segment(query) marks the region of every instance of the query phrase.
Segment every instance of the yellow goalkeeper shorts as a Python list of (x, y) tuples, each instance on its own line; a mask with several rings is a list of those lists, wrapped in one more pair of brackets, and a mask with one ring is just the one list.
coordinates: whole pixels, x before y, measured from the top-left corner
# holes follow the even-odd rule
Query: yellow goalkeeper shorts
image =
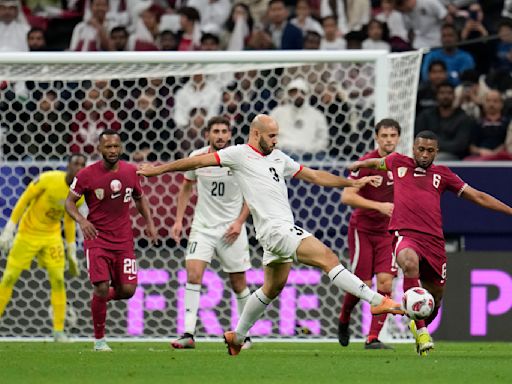
[(65, 268), (65, 254), (63, 242), (61, 236), (38, 236), (18, 233), (15, 238), (7, 259), (7, 266), (11, 265), (18, 268), (25, 269), (29, 269), (33, 258), (37, 257), (39, 266), (45, 268)]

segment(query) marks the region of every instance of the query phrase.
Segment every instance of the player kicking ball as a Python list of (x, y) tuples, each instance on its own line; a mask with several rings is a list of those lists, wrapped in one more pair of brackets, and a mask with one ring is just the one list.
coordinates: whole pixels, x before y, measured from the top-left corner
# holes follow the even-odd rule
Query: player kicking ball
[(232, 146), (216, 152), (180, 160), (156, 166), (142, 165), (137, 173), (146, 176), (156, 176), (167, 172), (182, 171), (220, 165), (231, 169), (238, 183), (253, 218), (257, 237), (263, 248), (264, 282), (262, 287), (253, 292), (246, 304), (235, 330), (223, 333), (230, 356), (240, 354), (243, 342), (253, 324), (262, 316), (266, 308), (279, 294), (285, 286), (293, 261), (320, 268), (330, 277), (332, 283), (339, 288), (365, 300), (371, 304), (372, 314), (390, 313), (403, 314), (400, 304), (372, 290), (358, 278), (341, 265), (336, 255), (315, 237), (295, 224), (288, 198), (286, 178), (293, 177), (325, 187), (362, 187), (367, 184), (377, 182), (377, 177), (366, 177), (359, 180), (351, 180), (323, 171), (304, 167), (276, 148), (279, 132), (278, 123), (268, 115), (260, 114), (255, 117), (251, 124), (248, 144)]
[[(185, 294), (185, 333), (171, 343), (172, 347), (178, 349), (190, 349), (195, 348), (194, 336), (196, 327), (202, 279), (206, 268), (215, 253), (218, 257), (223, 269), (229, 276), (230, 283), (237, 300), (237, 308), (240, 315), (251, 293), (247, 286), (245, 271), (251, 268), (249, 249), (245, 222), (249, 214), (249, 210), (243, 199), (242, 194), (233, 174), (229, 168), (219, 166), (187, 171), (178, 196), (176, 221), (172, 229), (172, 237), (179, 244), (183, 227), (182, 222), (194, 185), (197, 184), (198, 199), (191, 228), (186, 257), (187, 280)], [(209, 119), (205, 132), (210, 145), (192, 152), (191, 157), (212, 153), (229, 146), (231, 139), (231, 127), (228, 119), (219, 116)], [(244, 349), (250, 348), (251, 341), (248, 336), (244, 341)]]
[[(69, 157), (66, 171), (54, 170), (41, 173), (37, 178), (30, 182), (26, 189), (20, 197), (13, 210), (10, 218), (0, 237), (0, 248), (5, 252), (9, 251), (6, 268), (0, 282), (0, 318), (12, 296), (13, 288), (23, 270), (29, 269), (33, 258), (37, 256), (39, 265), (47, 270), (50, 283), (54, 338), (55, 342), (67, 342), (68, 338), (64, 331), (66, 308), (66, 296), (64, 274), (66, 257), (62, 237), (61, 220), (63, 222), (70, 276), (78, 276), (79, 270), (76, 258), (76, 246), (75, 241), (76, 233), (75, 224), (71, 217), (65, 213), (64, 204), (71, 183), (77, 172), (86, 165), (86, 156), (79, 154), (74, 154)], [(83, 199), (75, 202), (79, 205), (83, 203)], [(18, 233), (14, 234), (19, 221)]]
[[(94, 351), (112, 351), (105, 340), (105, 325), (108, 300), (125, 300), (132, 297), (137, 287), (137, 268), (133, 245), (132, 225), (130, 215), (130, 206), (133, 199), (137, 209), (146, 222), (146, 233), (152, 243), (156, 242), (157, 236), (147, 199), (143, 194), (135, 166), (120, 160), (122, 149), (120, 134), (113, 130), (104, 130), (99, 137), (98, 151), (104, 158), (79, 171), (71, 185), (65, 204), (67, 213), (80, 225), (84, 238), (84, 247), (90, 280), (93, 285), (91, 305), (95, 340)], [(89, 211), (87, 219), (76, 209), (76, 202), (84, 195)]]
[(463, 181), (447, 167), (433, 164), (439, 148), (437, 135), (430, 131), (422, 131), (415, 138), (413, 148), (413, 158), (394, 153), (384, 158), (368, 159), (354, 163), (348, 168), (353, 171), (363, 168), (369, 168), (392, 172), (394, 183), (394, 209), (388, 228), (394, 233), (393, 248), (397, 263), (403, 271), (404, 277), (403, 292), (413, 287), (421, 286), (426, 289), (433, 295), (435, 302), (434, 311), (428, 319), (410, 322), (410, 327), (416, 341), (416, 350), (419, 355), (425, 356), (435, 347), (426, 327), (436, 318), (442, 299), (447, 277), (445, 243), (442, 227), (442, 218), (440, 204), (440, 199), (443, 192), (448, 190), (482, 207), (512, 215), (512, 208), (490, 195), (473, 188)]

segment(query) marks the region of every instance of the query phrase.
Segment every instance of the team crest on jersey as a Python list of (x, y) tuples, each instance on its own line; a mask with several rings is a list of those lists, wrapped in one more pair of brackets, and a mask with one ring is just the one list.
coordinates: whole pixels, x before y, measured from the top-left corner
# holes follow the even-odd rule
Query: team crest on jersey
[(121, 182), (119, 180), (115, 179), (111, 181), (110, 186), (111, 190), (115, 193), (119, 192), (121, 190), (122, 186)]
[(104, 189), (100, 188), (94, 190), (95, 194), (95, 196), (98, 198), (96, 199), (102, 200), (104, 197)]
[(398, 176), (401, 178), (405, 176), (407, 172), (407, 167), (399, 167), (398, 170)]

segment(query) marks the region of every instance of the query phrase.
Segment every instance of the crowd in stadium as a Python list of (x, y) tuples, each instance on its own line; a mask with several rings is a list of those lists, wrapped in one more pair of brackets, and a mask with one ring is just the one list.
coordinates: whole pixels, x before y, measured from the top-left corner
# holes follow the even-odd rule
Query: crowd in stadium
[[(425, 48), (431, 50), (424, 56), (417, 102), (416, 132), (432, 128), (440, 138), (440, 160), (512, 160), (512, 131), (509, 127), (512, 112), (512, 1), (442, 0), (297, 0), (181, 0), (0, 0), (0, 51), (156, 51), (308, 49), (342, 50), (347, 49), (384, 49), (398, 51)], [(42, 130), (62, 132), (67, 130), (61, 123), (71, 121), (71, 136), (64, 141), (72, 144), (72, 150), (90, 153), (88, 136), (97, 137), (97, 131), (80, 134), (88, 110), (94, 109), (93, 121), (107, 121), (100, 127), (118, 129), (122, 121), (131, 119), (114, 116), (115, 105), (99, 108), (87, 107), (88, 100), (109, 99), (108, 94), (115, 85), (100, 82), (88, 87), (91, 91), (77, 99), (83, 108), (72, 107), (72, 102), (66, 104), (66, 117), (53, 121), (49, 109), (59, 109), (58, 104), (69, 99), (70, 90), (50, 89), (36, 92), (27, 84), (2, 82), (0, 88), (5, 100), (28, 98), (36, 102), (27, 108), (35, 127), (10, 127), (11, 132), (34, 134)], [(210, 111), (200, 103), (180, 108), (194, 93), (193, 88), (204, 80), (191, 78), (174, 96), (156, 98), (161, 102), (177, 109), (171, 116), (160, 116), (159, 124), (171, 124), (171, 128), (195, 125), (202, 127), (209, 116), (230, 109), (229, 103), (244, 103), (247, 99), (240, 81), (225, 87), (220, 95), (217, 86), (206, 83), (201, 93), (205, 100), (220, 99), (218, 109), (209, 104)], [(132, 97), (138, 108), (123, 105), (126, 109), (145, 114), (151, 120), (151, 106), (160, 89), (150, 81)], [(322, 102), (304, 101), (324, 113), (333, 103), (322, 103), (329, 96), (328, 90), (317, 95), (298, 81), (296, 88), (282, 87), (284, 92), (304, 93), (305, 99), (316, 97)], [(325, 122), (319, 117), (314, 123), (321, 127), (323, 141), (327, 143), (331, 122)], [(271, 113), (280, 98), (266, 97), (276, 101), (255, 112)], [(193, 149), (195, 136), (188, 131), (192, 148), (182, 148), (186, 153)], [(312, 148), (311, 152), (335, 146), (335, 143), (320, 145), (324, 148)], [(4, 103), (0, 110), (12, 109), (14, 104)], [(342, 154), (327, 149), (330, 155), (340, 158)], [(65, 144), (56, 140), (52, 144), (59, 146)], [(64, 148), (57, 153), (66, 153)]]

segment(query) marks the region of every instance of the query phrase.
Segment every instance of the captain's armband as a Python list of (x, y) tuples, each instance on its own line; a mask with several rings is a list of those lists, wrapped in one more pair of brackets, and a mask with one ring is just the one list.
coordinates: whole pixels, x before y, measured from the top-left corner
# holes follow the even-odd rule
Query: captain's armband
[(386, 165), (385, 158), (383, 158), (381, 159), (380, 160), (378, 164), (377, 167), (378, 170), (386, 171), (387, 169)]

